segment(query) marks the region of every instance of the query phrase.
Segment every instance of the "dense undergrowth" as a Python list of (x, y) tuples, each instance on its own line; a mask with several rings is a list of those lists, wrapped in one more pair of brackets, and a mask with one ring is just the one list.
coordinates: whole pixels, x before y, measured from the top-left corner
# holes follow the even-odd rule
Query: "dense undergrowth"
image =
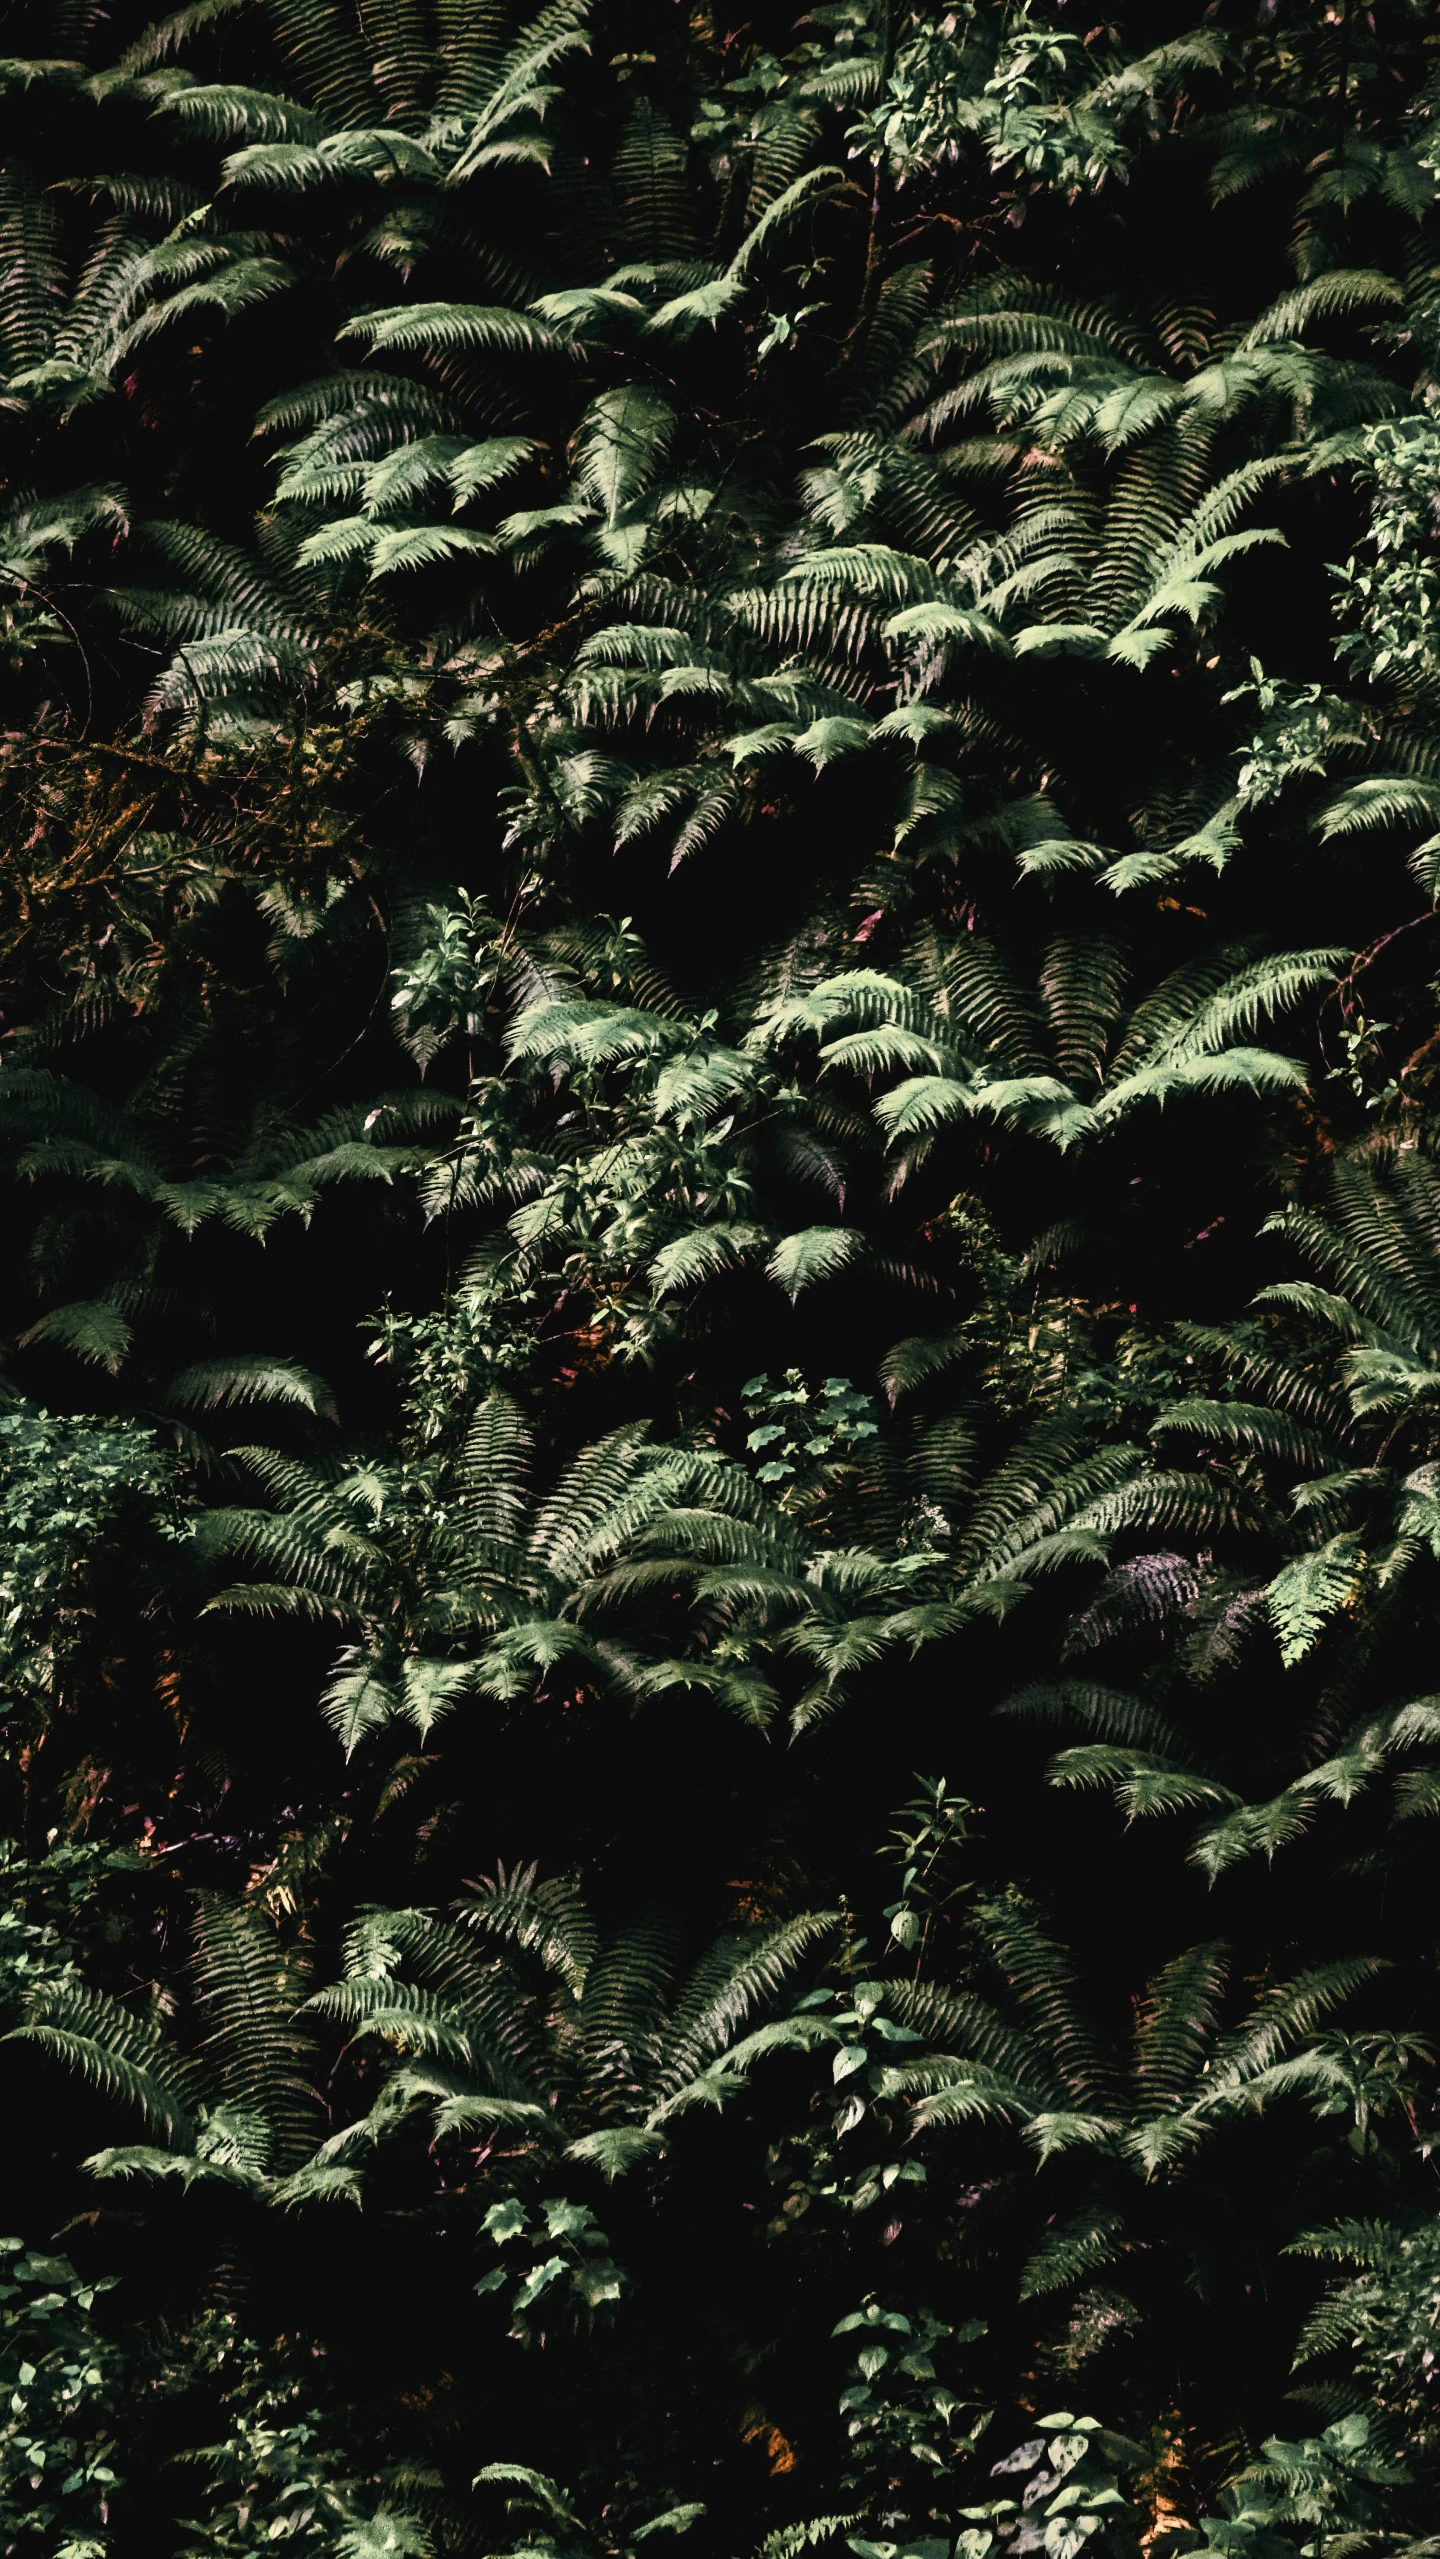
[(18, 0), (5, 11), (0, 189), (0, 1005), (4, 2113), (0, 2547), (80, 2559), (630, 2553), (653, 2533), (722, 2559), (1210, 2549), (1234, 2558), (1436, 2547), (1438, 1624), (1440, 1597), (1440, 56), (1424, 0), (1069, 6), (714, 8), (603, 0), (201, 0), (158, 22), (130, 0)]

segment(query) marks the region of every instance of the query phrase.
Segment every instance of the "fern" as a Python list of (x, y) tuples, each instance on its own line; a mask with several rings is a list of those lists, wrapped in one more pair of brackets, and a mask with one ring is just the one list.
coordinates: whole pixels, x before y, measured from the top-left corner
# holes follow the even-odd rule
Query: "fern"
[(299, 2165), (318, 2133), (318, 2102), (310, 2082), (308, 2041), (291, 2022), (305, 1985), (305, 1967), (280, 1946), (273, 1923), (261, 1906), (234, 1903), (214, 1893), (201, 1896), (197, 1921), (197, 1994), (211, 2029), (200, 2049), (211, 2061), (225, 2103), (261, 2117), (274, 2143), (274, 2166), (281, 2172)]

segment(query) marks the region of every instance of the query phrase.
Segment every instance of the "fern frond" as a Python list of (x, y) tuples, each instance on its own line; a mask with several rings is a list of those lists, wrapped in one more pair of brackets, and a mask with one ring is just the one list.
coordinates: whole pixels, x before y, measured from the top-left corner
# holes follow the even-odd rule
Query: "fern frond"
[(839, 1923), (835, 1912), (805, 1913), (766, 1932), (717, 1946), (693, 1971), (678, 1993), (663, 2032), (660, 2056), (653, 2085), (657, 2101), (663, 2101), (728, 2049), (762, 2004), (774, 2000), (790, 1985), (800, 1964), (814, 1958)]
[(318, 2139), (320, 2108), (314, 2085), (314, 2058), (308, 2038), (294, 2020), (307, 1986), (308, 1962), (283, 1942), (277, 1925), (263, 1905), (208, 1892), (200, 1895), (196, 1922), (198, 1995), (211, 2025), (202, 2048), (228, 2104), (262, 2119), (274, 2140), (273, 2166), (281, 2172), (299, 2165)]

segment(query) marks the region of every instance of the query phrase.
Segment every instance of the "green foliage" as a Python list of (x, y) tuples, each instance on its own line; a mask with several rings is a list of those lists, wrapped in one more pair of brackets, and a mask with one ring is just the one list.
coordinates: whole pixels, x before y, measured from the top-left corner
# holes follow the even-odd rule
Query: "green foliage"
[(261, 2347), (223, 2315), (198, 2324), (189, 2365), (164, 2375), (171, 2388), (207, 2384), (217, 2395), (224, 2434), (208, 2446), (184, 2443), (182, 2458), (199, 2480), (186, 2486), (187, 2501), (193, 2504), (198, 2487), (206, 2511), (180, 2524), (178, 2545), (186, 2559), (232, 2559), (288, 2541), (333, 2559), (430, 2559), (434, 2536), (416, 2507), (433, 2501), (434, 2480), (394, 2475), (393, 2466), (376, 2465), (372, 2447), (360, 2448), (334, 2409), (318, 2399), (315, 2382), (282, 2347)]
[(63, 1693), (83, 1648), (97, 1580), (118, 1563), (131, 1573), (147, 1547), (150, 1573), (160, 1579), (165, 1542), (184, 1534), (182, 1499), (175, 1468), (153, 1432), (137, 1426), (107, 1426), (96, 1417), (60, 1417), (18, 1402), (0, 1414), (0, 1679), (16, 1701), (28, 1695), (41, 1707)]
[[(355, 2158), (397, 2132), (417, 2109), (433, 2109), (436, 2133), (465, 2136), (491, 2125), (505, 2132), (518, 2156), (552, 2173), (556, 2154), (598, 2170), (607, 2183), (664, 2153), (675, 2119), (697, 2106), (721, 2107), (744, 2090), (750, 2065), (770, 2052), (832, 2041), (838, 2029), (803, 2012), (756, 2025), (834, 1932), (834, 1914), (819, 1913), (720, 1937), (681, 1978), (677, 1932), (661, 1915), (646, 1915), (604, 1941), (572, 1878), (541, 1880), (528, 1869), (457, 1905), (452, 1920), (421, 1911), (373, 1910), (353, 1929), (345, 1981), (314, 1994), (311, 2008), (400, 2056), (364, 2119), (332, 2138), (326, 2155)], [(589, 2307), (616, 2297), (602, 2234), (593, 2230), (588, 2209), (551, 2196), (540, 2204), (549, 2238), (567, 2241), (545, 2282), (569, 2271)], [(522, 2204), (509, 2197), (481, 2226), (496, 2243), (534, 2236)], [(503, 2272), (487, 2275), (485, 2289), (499, 2289)]]
[(1427, 1824), (1440, 1807), (1440, 1707), (1430, 1689), (1440, 1557), (1436, 571), (1438, 111), (1431, 28), (1416, 0), (1077, 21), (1050, 0), (681, 12), (630, 0), (196, 0), (173, 15), (17, 0), (0, 69), (1, 1162), (10, 1212), (0, 1444), (4, 1883), (0, 1932), (14, 2243), (2, 2542), (100, 2559), (306, 2549), (330, 2559), (617, 2558), (664, 2531), (762, 2559), (1211, 2550), (1239, 2559), (1431, 2546), (1436, 1944)]
[(1133, 2518), (1118, 2480), (1124, 2470), (1140, 2464), (1140, 2448), (1106, 2432), (1094, 2419), (1062, 2410), (1036, 2420), (1039, 2432), (993, 2465), (992, 2475), (1002, 2482), (1001, 2494), (965, 2511), (971, 2527), (959, 2536), (955, 2549), (966, 2559), (985, 2559), (993, 2549), (1044, 2550), (1048, 2559), (1073, 2559), (1088, 2546), (1098, 2552), (1124, 2552), (1134, 2548)]
[[(536, 2251), (511, 2299), (512, 2334), (525, 2343), (543, 2341), (546, 2325), (554, 2318), (557, 2298), (593, 2317), (621, 2297), (625, 2281), (609, 2252), (609, 2243), (587, 2206), (553, 2196), (544, 2200), (533, 2228), (523, 2205), (514, 2197), (490, 2207), (481, 2226), (502, 2251), (515, 2241)], [(501, 2290), (514, 2280), (517, 2267), (508, 2261), (477, 2281), (479, 2293)]]
[(954, 1878), (953, 1869), (968, 1838), (967, 1817), (976, 1809), (969, 1801), (953, 1794), (944, 1778), (919, 1781), (921, 1792), (902, 1808), (889, 1860), (901, 1868), (901, 1896), (885, 1910), (893, 1945), (904, 1951), (919, 1949), (917, 1964), (923, 1967), (931, 1932), (946, 1909), (972, 1887), (970, 1877)]
[(761, 1459), (755, 1470), (757, 1481), (785, 1488), (777, 1497), (784, 1508), (812, 1507), (824, 1498), (828, 1480), (859, 1443), (877, 1434), (868, 1399), (843, 1378), (827, 1378), (818, 1390), (812, 1390), (798, 1368), (777, 1385), (765, 1377), (750, 1380), (744, 1390), (746, 1417), (754, 1422), (746, 1440), (746, 1450)]
[(565, 2491), (546, 2475), (513, 2462), (492, 2462), (477, 2475), (476, 2487), (503, 2487), (513, 2491), (505, 2500), (507, 2512), (522, 2519), (521, 2538), (510, 2545), (515, 2559), (527, 2551), (577, 2555), (577, 2559), (628, 2559), (635, 2546), (658, 2533), (671, 2534), (687, 2532), (705, 2513), (704, 2505), (696, 2502), (671, 2507), (638, 2520), (609, 2506), (594, 2522), (587, 2522)]
[(14, 2237), (0, 2240), (0, 2381), (5, 2391), (6, 2415), (0, 2439), (0, 2518), (10, 2547), (37, 2545), (76, 2559), (82, 2551), (105, 2548), (93, 2529), (108, 2523), (110, 2495), (121, 2484), (116, 2468), (127, 2376), (125, 2358), (98, 2330), (90, 2315), (97, 2297), (114, 2288), (113, 2276), (83, 2283), (66, 2257), (36, 2253)]
[(1424, 555), (1432, 534), (1440, 477), (1440, 448), (1429, 418), (1421, 415), (1364, 429), (1356, 476), (1371, 498), (1369, 541), (1374, 562), (1351, 560), (1337, 578), (1340, 611), (1359, 626), (1342, 636), (1336, 651), (1355, 672), (1372, 682), (1402, 674), (1432, 679), (1436, 668), (1434, 619), (1438, 602), (1433, 568)]
[[(848, 2497), (887, 2512), (936, 2494), (938, 2483), (977, 2442), (991, 2413), (959, 2397), (938, 2377), (934, 2357), (953, 2339), (964, 2347), (985, 2334), (983, 2322), (971, 2321), (954, 2330), (924, 2311), (912, 2316), (885, 2308), (873, 2296), (837, 2324), (834, 2334), (856, 2343), (850, 2380), (839, 2402), (851, 2448), (841, 2486)], [(917, 2491), (912, 2463), (918, 2466), (923, 2485)]]
[(317, 2199), (356, 2198), (354, 2172), (312, 2151), (319, 2128), (313, 2046), (294, 2016), (309, 1973), (307, 1962), (284, 1944), (276, 1923), (261, 1902), (238, 1903), (211, 1892), (201, 1896), (195, 1924), (194, 1992), (205, 2031), (193, 2056), (166, 2031), (163, 2015), (90, 1987), (73, 1973), (36, 1980), (10, 2039), (30, 2044), (96, 2087), (109, 2101), (138, 2114), (159, 2143), (105, 2148), (86, 2164), (101, 2178), (178, 2181), (186, 2189), (199, 2182), (286, 2207)]

